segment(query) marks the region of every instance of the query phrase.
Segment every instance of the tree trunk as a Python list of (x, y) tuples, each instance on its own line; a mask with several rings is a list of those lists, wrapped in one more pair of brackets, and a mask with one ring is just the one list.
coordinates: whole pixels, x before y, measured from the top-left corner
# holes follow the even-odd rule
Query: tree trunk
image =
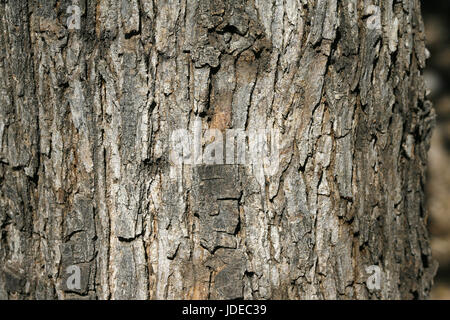
[[(0, 228), (0, 299), (82, 298), (121, 299), (418, 299), (427, 298), (436, 268), (428, 243), (424, 190), (427, 153), (434, 112), (426, 96), (422, 72), (427, 57), (419, 0), (275, 0), (94, 0), (0, 0)], [(224, 135), (234, 129), (247, 133), (260, 129), (279, 132), (279, 140), (272, 139), (280, 157), (275, 171), (267, 175), (263, 162), (241, 163), (200, 160), (173, 164), (173, 133), (181, 128), (192, 132), (198, 123)], [(80, 269), (80, 286), (70, 286), (73, 266)], [(200, 140), (205, 152), (209, 142), (205, 136)]]

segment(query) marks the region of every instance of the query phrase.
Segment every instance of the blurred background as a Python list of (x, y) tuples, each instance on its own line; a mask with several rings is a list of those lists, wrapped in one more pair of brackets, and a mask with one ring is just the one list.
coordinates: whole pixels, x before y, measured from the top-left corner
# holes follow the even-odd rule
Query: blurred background
[(437, 116), (429, 157), (429, 164), (427, 190), (427, 203), (430, 216), (428, 221), (434, 258), (438, 260), (439, 267), (431, 297), (433, 299), (450, 299), (450, 81), (450, 0), (422, 0), (422, 10), (427, 36), (427, 47), (431, 54), (425, 74), (427, 85), (431, 92), (430, 98), (433, 102)]

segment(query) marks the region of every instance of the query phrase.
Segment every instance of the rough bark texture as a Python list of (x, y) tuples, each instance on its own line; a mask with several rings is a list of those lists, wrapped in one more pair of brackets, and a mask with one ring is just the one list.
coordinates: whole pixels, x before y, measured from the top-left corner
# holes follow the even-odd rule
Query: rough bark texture
[[(163, 0), (101, 0), (93, 1), (41, 0), (0, 0), (0, 298), (199, 299), (407, 299), (428, 297), (437, 264), (430, 258), (424, 201), (424, 177), (433, 111), (426, 97), (422, 73), (426, 58), (419, 0)], [(280, 167), (274, 176), (262, 178), (256, 166), (230, 165), (184, 166), (175, 172), (169, 160), (171, 132), (181, 128), (191, 129), (195, 119), (201, 119), (205, 128), (280, 129)], [(66, 266), (78, 265), (82, 272), (82, 288), (73, 292), (65, 287)], [(382, 269), (381, 290), (368, 290), (366, 266), (377, 265)], [(68, 6), (75, 4), (81, 8), (81, 30), (68, 30)]]

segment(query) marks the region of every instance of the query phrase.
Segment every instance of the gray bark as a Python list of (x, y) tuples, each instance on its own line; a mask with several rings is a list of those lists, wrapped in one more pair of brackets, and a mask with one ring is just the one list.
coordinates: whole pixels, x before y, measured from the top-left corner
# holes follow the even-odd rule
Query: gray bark
[[(428, 296), (436, 268), (428, 243), (424, 190), (427, 153), (434, 112), (426, 97), (422, 71), (427, 60), (419, 0), (247, 0), (103, 0), (91, 1), (45, 0), (0, 0), (0, 299), (65, 299), (70, 298), (131, 299), (422, 299)], [(190, 129), (199, 118), (205, 128), (250, 130), (264, 128), (280, 130), (280, 164), (275, 176), (262, 176), (255, 165), (185, 165), (176, 170), (170, 161), (170, 136), (175, 129)], [(81, 269), (81, 289), (67, 288), (67, 267), (74, 265)], [(67, 7), (77, 4), (81, 10), (80, 29), (69, 29)], [(368, 283), (370, 265), (381, 268), (381, 287), (373, 289)]]

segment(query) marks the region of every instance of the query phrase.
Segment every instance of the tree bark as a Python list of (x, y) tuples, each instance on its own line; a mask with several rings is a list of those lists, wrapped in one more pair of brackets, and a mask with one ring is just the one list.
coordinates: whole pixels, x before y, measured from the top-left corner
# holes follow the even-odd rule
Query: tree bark
[[(426, 95), (422, 72), (427, 57), (419, 0), (271, 0), (102, 0), (92, 1), (44, 0), (0, 0), (0, 298), (7, 299), (353, 299), (422, 299), (428, 297), (437, 265), (431, 257), (426, 226), (424, 190), (426, 162), (434, 113)], [(170, 159), (172, 133), (178, 129), (192, 130), (197, 120), (205, 128), (251, 130), (264, 128), (279, 131), (279, 169), (272, 175), (261, 175), (261, 164), (207, 164), (174, 166)], [(81, 269), (81, 288), (67, 287), (68, 268), (75, 265)], [(380, 286), (370, 285), (371, 266), (380, 269)]]

